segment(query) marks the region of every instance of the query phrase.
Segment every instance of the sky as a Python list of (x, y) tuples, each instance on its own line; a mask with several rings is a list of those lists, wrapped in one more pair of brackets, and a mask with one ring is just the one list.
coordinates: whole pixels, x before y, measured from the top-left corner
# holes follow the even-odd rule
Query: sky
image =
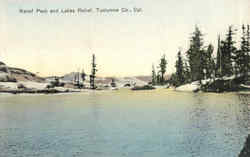
[[(143, 0), (68, 0), (0, 0), (0, 60), (11, 66), (25, 69), (43, 76), (48, 76), (61, 75), (82, 69), (89, 73), (91, 69), (91, 58), (93, 53), (96, 55), (96, 59), (98, 71), (97, 76), (114, 76), (119, 77), (126, 76), (151, 75), (152, 64), (158, 66), (161, 55), (165, 54), (168, 62), (167, 69), (168, 74), (175, 72), (175, 63), (178, 50), (181, 49), (183, 54), (188, 48), (190, 37), (196, 25), (199, 26), (204, 35), (205, 46), (211, 43), (216, 47), (218, 35), (224, 36), (229, 25), (232, 25), (240, 30), (241, 24), (250, 24), (250, 0), (244, 0)], [(62, 13), (46, 14), (36, 13), (36, 9), (77, 9), (80, 8), (92, 8), (94, 12), (88, 13)], [(141, 8), (142, 12), (116, 13), (100, 13), (95, 11), (95, 8), (113, 9), (120, 8), (124, 8), (133, 9), (134, 7)], [(20, 9), (34, 9), (34, 13), (20, 13)]]

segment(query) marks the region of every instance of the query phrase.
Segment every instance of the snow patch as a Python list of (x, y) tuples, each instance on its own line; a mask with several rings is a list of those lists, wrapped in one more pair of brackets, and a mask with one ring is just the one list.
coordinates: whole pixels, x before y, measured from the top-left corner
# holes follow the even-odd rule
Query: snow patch
[(0, 82), (0, 88), (14, 90), (18, 89), (18, 84), (15, 82)]
[(200, 87), (199, 81), (194, 81), (196, 82), (191, 82), (193, 83), (183, 85), (176, 88), (176, 91), (186, 91), (190, 92), (191, 91), (192, 92), (197, 90), (201, 88)]
[(26, 88), (35, 89), (41, 90), (46, 88), (49, 83), (42, 83), (27, 81), (21, 81), (16, 84), (23, 84)]

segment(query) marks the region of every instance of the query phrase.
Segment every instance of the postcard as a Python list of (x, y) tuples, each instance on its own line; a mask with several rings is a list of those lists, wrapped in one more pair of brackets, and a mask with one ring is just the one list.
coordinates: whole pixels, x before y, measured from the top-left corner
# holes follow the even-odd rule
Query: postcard
[(250, 0), (242, 0), (137, 0), (1, 0), (0, 5), (0, 157), (250, 157), (250, 11)]

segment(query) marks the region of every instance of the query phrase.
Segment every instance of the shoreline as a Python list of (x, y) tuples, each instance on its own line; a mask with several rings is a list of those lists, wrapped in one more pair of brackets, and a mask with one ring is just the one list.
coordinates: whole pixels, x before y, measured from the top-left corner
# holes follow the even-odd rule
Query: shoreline
[(0, 90), (0, 94), (2, 93), (17, 94), (51, 94), (66, 93), (72, 93), (81, 92), (79, 91), (71, 91), (67, 90), (65, 91), (61, 91), (54, 89), (50, 90), (52, 89), (45, 89), (43, 90)]
[[(8, 94), (15, 95), (29, 94), (30, 95), (48, 95), (65, 94), (69, 94), (82, 93), (101, 92), (110, 92), (119, 91), (125, 89), (126, 89), (129, 91), (133, 92), (135, 91), (127, 88), (121, 88), (117, 90), (107, 89), (100, 90), (84, 89), (68, 89), (64, 90), (52, 89), (27, 89), (23, 90), (23, 89), (12, 90), (4, 89), (0, 90), (0, 95)], [(178, 90), (170, 88), (157, 88), (154, 90), (148, 90), (152, 92), (157, 91), (158, 91), (158, 89), (175, 92), (180, 93), (200, 93), (207, 94), (205, 93), (211, 94), (209, 93), (218, 94), (231, 94), (229, 93), (236, 94), (243, 94), (250, 95), (250, 90), (246, 91), (239, 91), (221, 92), (222, 93), (215, 92), (211, 92), (197, 91), (199, 92), (190, 91)], [(139, 90), (135, 92), (144, 91), (149, 91), (147, 90)]]

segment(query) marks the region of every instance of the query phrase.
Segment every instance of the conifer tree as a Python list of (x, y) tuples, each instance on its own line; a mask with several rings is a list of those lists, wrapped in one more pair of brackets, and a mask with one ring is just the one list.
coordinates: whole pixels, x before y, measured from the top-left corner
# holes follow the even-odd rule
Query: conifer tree
[(82, 81), (83, 86), (84, 84), (84, 82), (86, 79), (87, 74), (85, 72), (83, 68), (81, 75)]
[(203, 45), (203, 41), (202, 36), (203, 36), (199, 28), (196, 26), (193, 34), (190, 41), (190, 46), (188, 51), (187, 52), (187, 56), (190, 68), (191, 78), (192, 81), (201, 80), (203, 77), (203, 69), (202, 60), (204, 59), (203, 54), (204, 56)]
[(211, 78), (213, 73), (215, 69), (214, 70), (215, 64), (214, 60), (212, 56), (214, 49), (213, 45), (211, 44), (209, 44), (207, 50), (204, 52), (206, 52), (204, 56), (204, 58), (205, 58), (203, 63), (204, 67), (204, 68), (206, 71), (206, 78)]
[(152, 85), (155, 85), (156, 83), (156, 74), (154, 65), (152, 65)]
[(190, 69), (188, 65), (188, 61), (186, 60), (184, 60), (184, 76), (185, 80), (184, 78), (185, 82), (185, 83), (189, 83), (191, 80), (191, 78)]
[(171, 74), (169, 81), (170, 84), (176, 87), (177, 85), (178, 87), (178, 83), (176, 73), (172, 73), (174, 74)]
[(225, 41), (222, 41), (221, 54), (222, 74), (222, 76), (230, 76), (232, 75), (234, 71), (233, 64), (234, 54), (235, 54), (237, 49), (236, 48), (234, 45), (235, 43), (235, 41), (233, 41), (233, 35), (235, 35), (235, 33), (232, 26), (229, 26), (228, 33), (227, 32)]
[(221, 43), (220, 36), (218, 36), (217, 50), (216, 63), (216, 75), (217, 77), (221, 77), (222, 71), (222, 66), (221, 62), (222, 58), (220, 57), (222, 57), (221, 50)]
[(248, 37), (249, 33), (249, 26), (247, 29), (248, 29), (247, 31), (245, 27), (246, 26), (242, 25), (242, 33), (241, 42), (241, 46), (239, 51), (237, 51), (237, 56), (236, 54), (235, 61), (236, 63), (238, 68), (238, 72), (243, 75), (245, 79), (247, 78), (249, 67), (249, 41)]
[(242, 25), (242, 35), (241, 39), (240, 50), (237, 50), (234, 55), (234, 61), (235, 65), (234, 67), (236, 76), (238, 74), (243, 74), (244, 72), (245, 67), (244, 65), (244, 61), (246, 56), (245, 56), (247, 52), (247, 49), (246, 44), (247, 44), (245, 27), (246, 26)]
[(179, 85), (183, 84), (185, 80), (184, 73), (184, 69), (183, 60), (181, 55), (181, 51), (179, 51), (177, 56), (177, 60), (175, 65), (176, 69), (176, 74), (178, 85)]
[(160, 83), (163, 84), (164, 84), (165, 81), (164, 76), (164, 75), (166, 72), (167, 61), (165, 57), (165, 54), (164, 54), (161, 59), (160, 62), (159, 66), (160, 70), (159, 69), (160, 75)]
[(95, 60), (96, 60), (95, 55), (94, 53), (92, 56), (92, 69), (90, 77), (90, 85), (91, 89), (95, 89), (96, 87), (95, 82), (96, 72), (97, 72)]
[(248, 68), (247, 72), (248, 78), (246, 79), (248, 79), (250, 75), (248, 74), (250, 71), (250, 26), (248, 23), (247, 28), (247, 36), (246, 34), (247, 38), (247, 56), (246, 60), (247, 64), (247, 70)]
[(156, 83), (159, 84), (161, 83), (161, 78), (159, 70), (156, 76)]

